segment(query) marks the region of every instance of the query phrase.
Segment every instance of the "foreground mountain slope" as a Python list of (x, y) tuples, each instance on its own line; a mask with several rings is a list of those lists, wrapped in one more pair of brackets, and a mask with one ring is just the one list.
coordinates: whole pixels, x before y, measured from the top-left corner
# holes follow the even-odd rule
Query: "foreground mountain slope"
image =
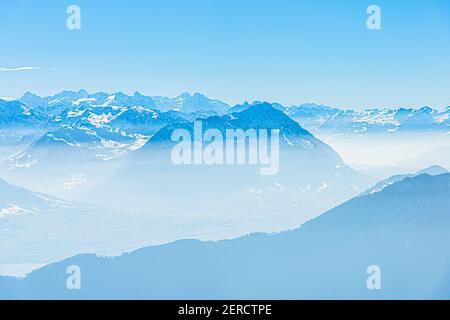
[[(0, 278), (0, 298), (53, 298), (76, 299), (94, 298), (159, 299), (206, 299), (227, 298), (254, 299), (258, 298), (277, 299), (322, 298), (331, 299), (340, 298), (397, 299), (450, 298), (450, 248), (450, 174), (432, 176), (424, 174), (398, 182), (375, 194), (358, 197), (328, 212), (297, 230), (274, 235), (257, 234), (229, 241), (212, 242), (182, 241), (162, 246), (146, 248), (115, 258), (101, 258), (91, 255), (80, 255), (34, 272), (24, 280)], [(72, 292), (66, 288), (67, 266), (76, 265), (81, 268), (82, 290)], [(369, 291), (366, 285), (368, 276), (366, 269), (375, 264), (381, 269), (381, 290)]]

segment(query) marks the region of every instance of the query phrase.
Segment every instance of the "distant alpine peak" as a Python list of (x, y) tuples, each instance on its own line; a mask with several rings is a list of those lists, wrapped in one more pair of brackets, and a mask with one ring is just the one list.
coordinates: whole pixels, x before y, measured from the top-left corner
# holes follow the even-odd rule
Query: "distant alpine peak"
[(280, 145), (283, 147), (292, 148), (299, 147), (305, 150), (311, 150), (317, 148), (324, 148), (327, 152), (331, 152), (326, 145), (316, 138), (308, 131), (303, 128), (283, 112), (277, 109), (270, 103), (265, 102), (252, 105), (246, 109), (221, 116), (217, 115), (204, 118), (198, 118), (193, 122), (187, 123), (179, 123), (162, 129), (151, 138), (152, 142), (170, 141), (172, 132), (177, 129), (183, 128), (184, 129), (193, 130), (196, 121), (201, 121), (203, 128), (210, 128), (217, 129), (224, 133), (228, 129), (237, 129), (246, 130), (251, 129), (258, 130), (262, 129), (269, 130), (279, 130), (281, 139)]
[(272, 104), (268, 102), (262, 101), (254, 101), (249, 107), (249, 109), (254, 108), (262, 108), (269, 109), (273, 108)]
[(236, 105), (228, 110), (227, 113), (230, 114), (237, 112), (241, 112), (255, 106), (262, 108), (270, 106), (270, 107), (278, 110), (284, 112), (285, 112), (289, 109), (278, 103), (272, 103), (265, 101), (254, 101), (250, 103), (246, 101), (242, 104), (240, 104)]
[(177, 98), (186, 99), (190, 98), (193, 96), (188, 92), (185, 92), (181, 93), (181, 94), (177, 96)]
[(22, 95), (21, 99), (32, 98), (37, 98), (41, 99), (41, 97), (31, 92), (28, 91), (26, 92)]
[(445, 168), (439, 165), (432, 165), (416, 173), (415, 175), (426, 174), (434, 175), (438, 175), (448, 173), (448, 170)]

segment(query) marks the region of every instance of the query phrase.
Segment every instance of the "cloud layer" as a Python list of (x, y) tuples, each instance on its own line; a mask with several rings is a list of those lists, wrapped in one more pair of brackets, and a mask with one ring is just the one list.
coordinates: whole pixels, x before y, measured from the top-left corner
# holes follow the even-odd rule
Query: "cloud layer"
[(0, 72), (10, 72), (25, 71), (36, 70), (40, 70), (43, 68), (31, 66), (25, 66), (25, 67), (7, 68), (0, 67)]

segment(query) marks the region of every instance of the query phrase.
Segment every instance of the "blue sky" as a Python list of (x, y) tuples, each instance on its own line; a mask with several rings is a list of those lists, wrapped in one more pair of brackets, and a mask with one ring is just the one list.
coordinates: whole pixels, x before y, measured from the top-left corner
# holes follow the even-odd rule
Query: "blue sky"
[[(137, 90), (144, 94), (175, 96), (185, 91), (202, 93), (232, 104), (248, 100), (264, 100), (292, 104), (303, 102), (316, 102), (341, 107), (357, 108), (393, 106), (420, 106), (427, 105), (440, 108), (450, 105), (450, 0), (383, 1), (343, 0), (189, 0), (113, 0), (58, 0), (0, 0), (0, 97), (18, 97), (27, 90), (43, 95), (53, 94), (61, 90), (116, 91), (131, 93)], [(372, 32), (366, 28), (366, 8), (372, 4), (380, 5), (382, 12), (382, 30)], [(67, 8), (71, 4), (80, 5), (82, 30), (71, 31), (66, 28)], [(32, 70), (4, 71), (20, 67), (38, 67)]]

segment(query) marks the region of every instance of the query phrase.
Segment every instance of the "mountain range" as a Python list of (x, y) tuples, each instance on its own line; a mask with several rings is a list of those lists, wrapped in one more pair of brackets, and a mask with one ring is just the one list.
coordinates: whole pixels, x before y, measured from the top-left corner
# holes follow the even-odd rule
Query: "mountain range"
[[(443, 110), (437, 110), (426, 106), (419, 109), (405, 107), (397, 108), (390, 108), (368, 109), (364, 111), (358, 111), (347, 109), (342, 109), (311, 103), (306, 103), (298, 105), (284, 106), (278, 103), (270, 103), (277, 109), (282, 111), (295, 120), (308, 130), (330, 133), (392, 133), (406, 131), (418, 131), (441, 130), (448, 133), (450, 122), (450, 106)], [(163, 113), (171, 111), (189, 120), (193, 120), (191, 114), (221, 115), (242, 110), (253, 104), (258, 104), (262, 102), (246, 103), (241, 105), (231, 106), (219, 100), (211, 99), (199, 93), (192, 94), (184, 93), (177, 97), (171, 98), (158, 96), (152, 97), (143, 95), (137, 92), (130, 96), (121, 92), (110, 94), (102, 92), (90, 94), (84, 90), (76, 91), (64, 91), (53, 96), (43, 97), (27, 92), (17, 100), (31, 112), (39, 112), (38, 118), (42, 115), (57, 116), (64, 112), (80, 106), (100, 107), (111, 106), (126, 108), (139, 106), (159, 113)], [(0, 118), (5, 117), (0, 106)], [(31, 119), (37, 115), (28, 115)], [(24, 112), (16, 112), (17, 116)], [(14, 103), (2, 101), (2, 103)]]
[[(310, 103), (301, 104), (296, 106), (285, 106), (274, 103), (274, 107), (282, 111), (299, 123), (305, 128), (315, 133), (328, 134), (390, 134), (415, 131), (422, 132), (439, 132), (448, 133), (450, 129), (450, 106), (441, 111), (427, 107), (418, 109), (410, 108), (396, 108), (368, 109), (364, 111), (358, 111), (347, 109), (340, 109), (327, 106)], [(228, 112), (233, 112), (237, 110), (241, 111), (256, 103), (245, 103), (231, 108)]]
[[(111, 94), (101, 93), (90, 94), (83, 90), (76, 92), (65, 91), (53, 96), (43, 98), (27, 92), (19, 101), (7, 102), (19, 106), (24, 110), (31, 110), (27, 113), (32, 119), (34, 113), (38, 114), (46, 131), (42, 131), (21, 148), (15, 148), (0, 165), (1, 176), (18, 185), (26, 186), (32, 189), (66, 198), (78, 199), (79, 189), (90, 190), (97, 185), (123, 164), (139, 157), (140, 149), (151, 149), (159, 138), (169, 140), (168, 136), (162, 137), (173, 128), (191, 125), (194, 120), (203, 119), (205, 127), (242, 128), (282, 129), (281, 143), (284, 149), (301, 150), (310, 149), (306, 158), (292, 159), (298, 168), (306, 168), (314, 156), (314, 165), (322, 162), (330, 168), (322, 172), (336, 171), (351, 171), (331, 148), (319, 140), (288, 116), (281, 104), (255, 103), (231, 108), (222, 102), (210, 99), (200, 94), (191, 95), (186, 93), (174, 99), (158, 97), (147, 97), (137, 93), (131, 96), (120, 93)], [(327, 189), (332, 195), (331, 181), (320, 181), (304, 180), (304, 185), (294, 188)], [(284, 181), (272, 181), (272, 186), (265, 187), (279, 189)], [(351, 181), (353, 191), (361, 187), (356, 182)], [(73, 177), (81, 177), (78, 184), (72, 183)], [(15, 128), (4, 127), (12, 130), (15, 134), (20, 135)], [(290, 174), (286, 168), (284, 174), (288, 179)], [(328, 110), (323, 105), (318, 110)], [(249, 185), (248, 189), (260, 189)], [(292, 162), (285, 157), (284, 163)], [(255, 106), (266, 106), (266, 108), (255, 108)], [(317, 109), (311, 105), (309, 109)], [(67, 183), (73, 187), (67, 188)], [(48, 176), (49, 171), (54, 173)]]
[[(118, 92), (112, 94), (101, 92), (91, 94), (84, 90), (77, 91), (64, 91), (53, 96), (41, 97), (28, 92), (16, 101), (8, 101), (0, 100), (0, 151), (0, 174), (15, 184), (28, 186), (33, 189), (66, 197), (67, 191), (62, 187), (74, 175), (92, 176), (87, 183), (90, 187), (98, 183), (132, 154), (143, 146), (161, 129), (167, 126), (186, 125), (197, 119), (230, 116), (263, 103), (259, 102), (246, 103), (232, 107), (218, 100), (214, 100), (198, 93), (192, 94), (184, 93), (175, 98), (145, 96), (137, 92), (131, 95)], [(431, 132), (443, 135), (450, 133), (450, 108), (440, 111), (426, 107), (419, 109), (406, 108), (390, 109), (372, 109), (362, 112), (340, 109), (309, 103), (296, 106), (284, 106), (278, 103), (270, 103), (273, 108), (282, 112), (310, 132), (323, 138), (344, 135), (358, 136), (372, 133), (390, 135), (405, 132)], [(59, 179), (47, 183), (42, 178), (55, 161), (66, 164), (59, 174)], [(82, 164), (88, 161), (100, 169), (87, 172)], [(27, 184), (30, 177), (33, 177), (31, 184)], [(72, 161), (78, 157), (81, 161)]]

